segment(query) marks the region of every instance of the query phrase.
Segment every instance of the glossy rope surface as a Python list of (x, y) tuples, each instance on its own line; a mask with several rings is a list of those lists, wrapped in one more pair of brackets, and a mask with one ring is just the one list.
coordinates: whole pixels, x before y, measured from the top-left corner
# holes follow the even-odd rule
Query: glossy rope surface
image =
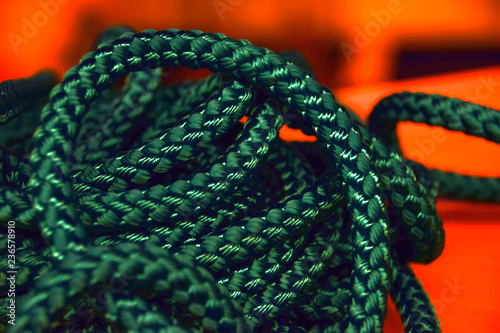
[[(205, 330), (220, 332), (339, 332), (381, 332), (389, 293), (396, 303), (408, 332), (435, 332), (441, 330), (429, 298), (407, 265), (408, 261), (428, 263), (438, 257), (444, 246), (444, 228), (434, 206), (439, 190), (451, 196), (450, 182), (402, 156), (393, 140), (387, 140), (380, 124), (421, 118), (402, 117), (391, 107), (377, 106), (369, 130), (335, 100), (329, 89), (318, 84), (303, 57), (293, 53), (280, 54), (219, 34), (175, 30), (128, 32), (126, 28), (114, 28), (102, 35), (96, 50), (84, 56), (79, 65), (68, 71), (60, 84), (53, 88), (38, 123), (29, 125), (33, 137), (14, 138), (3, 148), (0, 205), (2, 267), (6, 271), (6, 222), (16, 220), (19, 304), (16, 325), (8, 328), (13, 332), (77, 331), (185, 332)], [(162, 85), (162, 71), (182, 66), (193, 69), (207, 68), (216, 74), (203, 80), (173, 85)], [(498, 142), (500, 135), (477, 106), (461, 115), (466, 120), (477, 117), (472, 129), (463, 131)], [(284, 122), (318, 137), (315, 143), (283, 142), (277, 135)], [(3, 111), (9, 117), (37, 112), (36, 107), (19, 107), (17, 112)], [(7, 321), (5, 310), (8, 299), (2, 294), (2, 322)], [(447, 127), (449, 123), (423, 117), (435, 125)], [(420, 110), (417, 104), (404, 109), (411, 115)], [(112, 84), (126, 75), (124, 88)], [(482, 200), (493, 200), (498, 194), (482, 195)], [(499, 189), (493, 181), (491, 194)], [(453, 102), (446, 110), (453, 115)], [(239, 120), (248, 116), (244, 126)], [(482, 133), (475, 124), (483, 124)]]

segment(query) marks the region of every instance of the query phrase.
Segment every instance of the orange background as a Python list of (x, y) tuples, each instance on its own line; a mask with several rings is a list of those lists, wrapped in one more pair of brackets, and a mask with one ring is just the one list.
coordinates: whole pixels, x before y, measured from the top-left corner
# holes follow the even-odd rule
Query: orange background
[[(500, 332), (500, 309), (497, 304), (500, 297), (500, 271), (498, 261), (500, 253), (500, 205), (461, 202), (439, 199), (437, 209), (443, 220), (446, 233), (446, 245), (442, 255), (430, 265), (412, 265), (415, 271), (434, 304), (444, 332)], [(445, 95), (460, 98), (472, 96), (479, 84), (478, 77), (491, 75), (500, 83), (500, 66), (483, 69), (411, 80), (377, 83), (339, 89), (333, 92), (344, 104), (349, 105), (362, 116), (366, 117), (374, 104), (382, 97), (404, 89)], [(435, 150), (422, 161), (427, 166), (468, 174), (500, 177), (500, 146), (480, 139), (445, 130), (440, 130), (446, 135), (444, 142), (435, 144)], [(407, 156), (422, 149), (415, 142), (421, 142), (431, 137), (432, 128), (428, 126), (403, 123), (398, 129), (403, 151)], [(399, 317), (392, 303), (386, 321), (384, 332), (397, 333), (403, 332)], [(495, 93), (480, 101), (484, 105), (500, 109), (500, 93)], [(456, 278), (456, 284), (465, 288), (452, 293), (448, 284), (454, 284)]]
[[(491, 54), (491, 50), (500, 50), (500, 2), (496, 0), (358, 0), (344, 1), (310, 0), (306, 1), (234, 0), (151, 1), (43, 0), (17, 1), (5, 0), (0, 2), (0, 37), (3, 48), (0, 54), (0, 80), (29, 76), (43, 68), (54, 68), (60, 76), (87, 52), (97, 34), (109, 25), (126, 23), (138, 30), (176, 28), (220, 32), (232, 37), (248, 39), (255, 44), (278, 51), (294, 48), (305, 54), (315, 68), (319, 82), (331, 88), (336, 96), (365, 119), (380, 97), (404, 89), (443, 94), (472, 101), (500, 109), (500, 70), (498, 53)], [(497, 301), (500, 297), (500, 271), (497, 261), (500, 251), (500, 205), (463, 203), (439, 200), (438, 209), (444, 221), (447, 234), (446, 246), (442, 256), (429, 266), (414, 266), (416, 272), (437, 308), (444, 332), (500, 332), (500, 312)], [(500, 177), (500, 147), (483, 140), (426, 126), (403, 123), (398, 127), (403, 151), (428, 166), (461, 172), (467, 174)], [(409, 75), (401, 75), (404, 54), (415, 50), (422, 53), (455, 54), (476, 53), (470, 61), (456, 64), (451, 60), (433, 68), (436, 74), (423, 76), (414, 73), (429, 73), (424, 67), (433, 63), (420, 62)], [(384, 332), (402, 332), (402, 327), (395, 309), (390, 305)], [(438, 131), (445, 139), (426, 152), (420, 146), (432, 136), (433, 131)], [(285, 139), (312, 139), (284, 129), (281, 134)], [(345, 55), (340, 45), (356, 47), (356, 52)], [(463, 289), (454, 294), (448, 287), (456, 281)], [(484, 63), (483, 50), (496, 61)], [(481, 87), (488, 78), (496, 84)], [(368, 36), (360, 43), (359, 30)], [(446, 68), (454, 68), (453, 72), (445, 73)]]

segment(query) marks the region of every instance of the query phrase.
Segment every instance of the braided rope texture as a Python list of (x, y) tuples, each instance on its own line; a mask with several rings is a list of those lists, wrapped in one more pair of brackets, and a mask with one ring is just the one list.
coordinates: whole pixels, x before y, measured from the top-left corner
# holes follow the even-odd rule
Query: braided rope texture
[[(500, 117), (498, 111), (437, 95), (406, 93), (386, 97), (374, 108), (368, 127), (336, 101), (329, 89), (318, 84), (306, 59), (293, 50), (280, 54), (219, 34), (175, 30), (134, 32), (128, 27), (112, 27), (99, 36), (93, 49), (56, 84), (55, 76), (45, 72), (27, 79), (0, 83), (0, 123), (2, 127), (0, 207), (1, 274), (7, 271), (7, 227), (10, 220), (16, 221), (16, 301), (17, 306), (16, 326), (8, 325), (6, 277), (1, 275), (1, 326), (15, 332), (382, 332), (388, 296), (393, 297), (407, 332), (440, 332), (440, 324), (429, 298), (407, 264), (411, 262), (430, 263), (443, 252), (445, 233), (435, 205), (438, 195), (473, 200), (499, 201), (499, 180), (464, 176), (426, 168), (402, 157), (395, 134), (396, 121), (424, 122), (500, 143)], [(215, 73), (204, 80), (165, 84), (163, 72), (182, 66), (192, 69), (206, 68)], [(283, 142), (278, 135), (283, 123), (317, 137), (317, 142)], [(125, 76), (124, 86), (115, 83)]]

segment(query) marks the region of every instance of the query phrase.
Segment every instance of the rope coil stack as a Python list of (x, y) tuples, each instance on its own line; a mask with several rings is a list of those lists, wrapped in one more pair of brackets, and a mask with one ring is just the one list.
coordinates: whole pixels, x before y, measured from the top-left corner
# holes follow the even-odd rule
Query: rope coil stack
[[(280, 54), (219, 34), (175, 30), (134, 32), (119, 26), (104, 32), (96, 44), (47, 96), (56, 79), (48, 73), (0, 84), (0, 120), (2, 128), (0, 207), (2, 272), (7, 272), (7, 224), (16, 221), (17, 299), (16, 326), (7, 326), (7, 293), (1, 292), (1, 322), (12, 332), (287, 332), (381, 332), (389, 293), (395, 302), (407, 332), (440, 332), (440, 325), (430, 300), (407, 263), (430, 263), (443, 251), (445, 234), (434, 204), (438, 195), (476, 200), (499, 201), (499, 179), (464, 176), (428, 169), (401, 156), (395, 134), (396, 121), (425, 122), (500, 143), (500, 116), (496, 110), (436, 95), (404, 93), (386, 97), (374, 109), (367, 128), (336, 101), (329, 89), (318, 84), (302, 56), (292, 52)], [(204, 80), (162, 85), (163, 71), (183, 66), (192, 69), (206, 68), (215, 73)], [(283, 123), (317, 136), (317, 142), (283, 142), (278, 135)], [(126, 75), (123, 89), (113, 84)]]

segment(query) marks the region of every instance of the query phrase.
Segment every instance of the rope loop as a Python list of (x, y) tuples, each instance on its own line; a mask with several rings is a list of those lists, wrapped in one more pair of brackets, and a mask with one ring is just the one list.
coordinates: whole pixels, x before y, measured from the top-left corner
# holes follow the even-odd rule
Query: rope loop
[[(114, 27), (99, 35), (93, 51), (83, 57), (46, 96), (54, 83), (46, 74), (0, 84), (0, 121), (9, 138), (1, 146), (0, 250), (6, 258), (9, 221), (16, 221), (18, 316), (11, 332), (87, 331), (196, 332), (203, 330), (221, 332), (382, 332), (388, 294), (393, 298), (408, 332), (440, 332), (440, 324), (430, 300), (409, 267), (408, 262), (430, 263), (443, 252), (445, 232), (434, 202), (440, 194), (484, 200), (498, 200), (500, 191), (497, 180), (474, 179), (431, 170), (404, 158), (398, 148), (394, 130), (397, 120), (425, 122), (500, 142), (500, 123), (497, 111), (440, 96), (405, 93), (383, 99), (373, 110), (368, 127), (336, 100), (329, 89), (318, 84), (305, 57), (293, 50), (281, 54), (220, 34), (176, 30), (135, 32), (127, 27)], [(165, 82), (169, 71), (179, 67), (210, 69), (214, 74), (200, 81)], [(316, 142), (284, 142), (278, 134), (284, 124), (316, 136)], [(0, 301), (2, 322), (8, 322), (8, 299), (4, 293)], [(23, 105), (22, 98), (35, 93), (42, 102)], [(456, 184), (477, 184), (467, 194), (460, 194)], [(16, 135), (20, 119), (34, 118)], [(488, 193), (478, 194), (478, 184), (488, 184)], [(115, 83), (125, 76), (123, 87)]]

